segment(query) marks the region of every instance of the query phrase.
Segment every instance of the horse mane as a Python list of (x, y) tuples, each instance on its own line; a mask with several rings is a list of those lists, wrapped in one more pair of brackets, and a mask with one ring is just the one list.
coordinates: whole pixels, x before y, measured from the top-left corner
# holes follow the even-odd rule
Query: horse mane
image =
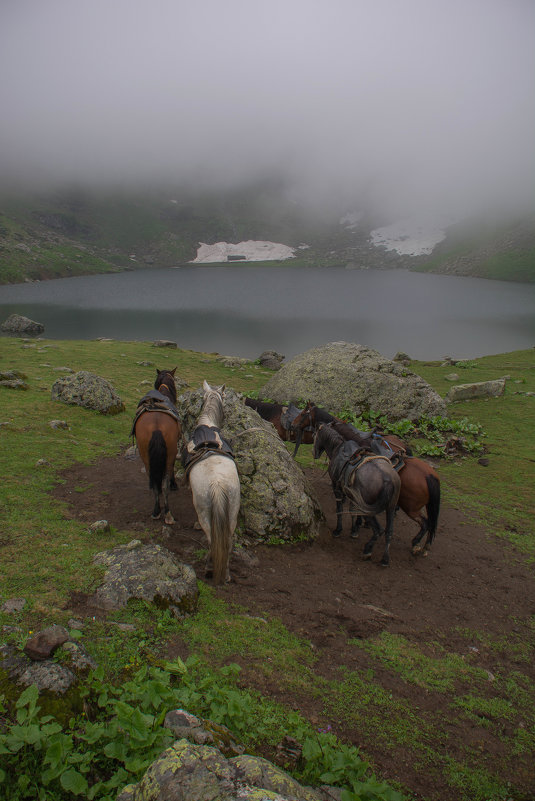
[(315, 403), (311, 402), (309, 404), (309, 408), (311, 419), (316, 426), (322, 423), (329, 423), (334, 421), (336, 418), (324, 409), (318, 406)]
[(319, 449), (320, 451), (327, 450), (326, 446), (332, 448), (333, 450), (339, 447), (345, 441), (341, 434), (340, 434), (329, 424), (323, 424), (318, 428), (315, 439), (314, 451), (315, 455)]
[(204, 401), (200, 416), (196, 425), (211, 425), (220, 428), (224, 419), (224, 411), (223, 402), (220, 394), (216, 389), (205, 390)]

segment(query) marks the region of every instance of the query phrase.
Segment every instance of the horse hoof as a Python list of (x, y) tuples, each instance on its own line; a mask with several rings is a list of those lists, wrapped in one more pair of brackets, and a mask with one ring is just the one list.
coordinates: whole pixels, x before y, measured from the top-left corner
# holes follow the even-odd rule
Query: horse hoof
[(161, 513), (157, 513), (159, 514), (152, 514), (152, 516), (151, 516), (153, 520), (156, 520), (160, 519), (161, 515)]
[(363, 553), (362, 558), (363, 560), (367, 561), (371, 559), (371, 553)]
[(175, 521), (173, 517), (172, 514), (168, 513), (165, 517), (164, 521), (166, 525), (172, 525), (176, 522)]
[(412, 555), (417, 556), (422, 552), (422, 547), (420, 546), (414, 546), (412, 549)]
[(341, 531), (332, 531), (331, 533), (333, 538), (339, 538), (341, 535)]
[(389, 561), (387, 561), (381, 560), (380, 565), (383, 567), (388, 567), (389, 565)]

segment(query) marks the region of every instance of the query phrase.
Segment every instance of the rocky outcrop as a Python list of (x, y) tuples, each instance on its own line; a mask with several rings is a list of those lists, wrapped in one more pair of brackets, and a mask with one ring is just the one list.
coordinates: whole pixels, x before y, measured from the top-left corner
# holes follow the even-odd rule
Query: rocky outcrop
[(95, 563), (103, 565), (107, 568), (103, 584), (97, 589), (94, 600), (96, 606), (105, 610), (124, 608), (128, 601), (133, 598), (147, 601), (161, 608), (168, 608), (178, 618), (195, 610), (197, 604), (198, 594), (196, 575), (192, 567), (182, 563), (168, 550), (158, 545), (144, 545), (137, 539), (125, 545), (119, 546), (109, 551), (99, 553), (94, 558)]
[[(230, 442), (235, 458), (240, 479), (241, 495), (241, 506), (237, 532), (237, 539), (246, 534), (253, 542), (264, 542), (272, 539), (288, 541), (303, 539), (314, 539), (318, 534), (322, 514), (320, 505), (312, 488), (299, 465), (293, 460), (272, 424), (265, 421), (252, 409), (246, 406), (243, 397), (234, 391), (227, 389), (224, 400), (225, 417), (222, 436)], [(178, 398), (177, 405), (183, 424), (184, 434), (187, 438), (195, 428), (203, 403), (203, 390), (199, 389), (194, 392), (185, 393)]]
[(194, 744), (182, 739), (177, 741), (152, 764), (138, 784), (128, 786), (117, 796), (117, 801), (216, 801), (294, 801), (323, 801), (327, 798), (335, 799), (335, 794), (327, 795), (327, 791), (313, 789), (302, 786), (286, 772), (264, 759), (247, 755), (242, 755), (226, 759), (218, 749), (210, 746)]
[(3, 322), (0, 328), (3, 332), (14, 334), (22, 334), (36, 336), (43, 333), (45, 329), (43, 324), (39, 323), (21, 315), (16, 314), (12, 314)]
[(76, 405), (105, 414), (116, 414), (125, 410), (125, 405), (109, 381), (101, 377), (86, 371), (81, 371), (77, 373), (60, 378), (52, 385), (51, 398), (69, 405)]
[(446, 415), (446, 403), (427, 382), (400, 363), (389, 360), (373, 349), (361, 345), (342, 342), (333, 342), (321, 347), (317, 347), (297, 356), (279, 370), (259, 392), (259, 397), (281, 403), (294, 402), (297, 406), (309, 400), (326, 409), (332, 414), (339, 415), (348, 410), (358, 415), (371, 410), (387, 416), (392, 420), (405, 419), (417, 420), (422, 416)]
[(284, 355), (280, 354), (275, 351), (264, 351), (259, 357), (258, 359), (260, 366), (273, 370), (279, 370), (281, 367), (284, 360)]

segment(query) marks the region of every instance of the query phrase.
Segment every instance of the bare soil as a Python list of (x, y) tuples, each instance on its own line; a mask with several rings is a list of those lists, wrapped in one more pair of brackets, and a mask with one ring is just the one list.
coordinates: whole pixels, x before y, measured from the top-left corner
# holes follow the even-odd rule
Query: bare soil
[[(231, 563), (232, 583), (216, 590), (220, 597), (249, 609), (251, 614), (279, 618), (290, 631), (311, 641), (319, 657), (316, 670), (329, 679), (340, 678), (340, 666), (361, 671), (372, 665), (370, 656), (347, 641), (368, 638), (385, 631), (401, 635), (423, 648), (436, 641), (449, 653), (460, 653), (489, 672), (489, 684), (497, 674), (519, 669), (535, 683), (535, 665), (517, 662), (518, 655), (506, 649), (498, 654), (483, 642), (461, 635), (461, 629), (482, 632), (494, 639), (530, 636), (527, 622), (535, 613), (535, 584), (533, 568), (509, 545), (466, 519), (462, 511), (443, 503), (435, 542), (428, 558), (412, 557), (410, 543), (418, 527), (401, 512), (397, 513), (389, 567), (381, 567), (382, 543), (378, 543), (370, 562), (361, 560), (362, 547), (369, 535), (365, 528), (357, 541), (349, 538), (349, 519), (342, 537), (333, 540), (330, 532), (335, 523), (335, 505), (328, 477), (319, 469), (306, 469), (327, 518), (316, 542), (284, 546), (259, 546), (247, 549), (245, 557), (234, 556)], [(149, 534), (196, 570), (198, 577), (204, 580), (204, 562), (195, 555), (206, 546), (203, 532), (195, 527), (196, 517), (188, 487), (172, 493), (170, 504), (176, 523), (171, 528), (151, 519), (152, 497), (140, 460), (121, 457), (103, 459), (91, 466), (76, 465), (65, 474), (66, 483), (58, 486), (53, 495), (67, 502), (72, 516), (89, 523), (104, 518), (117, 529)], [(535, 797), (535, 761), (508, 760), (506, 738), (520, 723), (499, 722), (494, 729), (471, 722), (451, 709), (452, 696), (429, 692), (373, 662), (374, 680), (410, 705), (422, 719), (440, 727), (440, 741), (429, 744), (455, 759), (466, 760), (466, 750), (479, 753), (480, 767), (511, 781), (523, 800)], [(452, 801), (459, 797), (437, 767), (433, 772), (422, 755), (423, 768), (414, 767), (419, 755), (400, 745), (386, 752), (366, 731), (349, 729), (342, 720), (327, 719), (322, 698), (289, 696), (285, 688), (271, 685), (236, 653), (235, 661), (242, 665), (244, 682), (304, 713), (318, 727), (330, 726), (343, 741), (355, 744), (371, 759), (378, 774), (388, 781), (400, 781), (418, 797)], [(74, 593), (71, 608), (76, 614), (93, 613), (90, 599)], [(170, 653), (188, 655), (184, 642), (170, 644)]]

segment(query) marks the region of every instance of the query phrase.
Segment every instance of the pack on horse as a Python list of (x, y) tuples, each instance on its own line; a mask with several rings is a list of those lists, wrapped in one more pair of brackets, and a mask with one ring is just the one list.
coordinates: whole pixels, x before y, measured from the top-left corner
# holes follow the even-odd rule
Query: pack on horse
[[(401, 458), (395, 466), (401, 481), (398, 505), (406, 515), (420, 525), (420, 529), (412, 541), (412, 553), (416, 555), (423, 551), (423, 555), (427, 555), (428, 550), (431, 546), (436, 532), (440, 507), (440, 479), (435, 469), (425, 461), (417, 457), (410, 456), (400, 453), (396, 454), (392, 452), (392, 448), (373, 440), (372, 448), (374, 452), (395, 461), (396, 455)], [(362, 447), (362, 439), (352, 431), (352, 427), (344, 423), (332, 422), (332, 427), (348, 441), (353, 441)], [(419, 544), (427, 533), (426, 541), (424, 545)], [(423, 512), (424, 508), (427, 513), (427, 518)]]
[[(360, 438), (359, 443), (363, 447), (370, 449), (378, 455), (382, 455), (380, 448), (384, 447), (392, 453), (412, 454), (410, 449), (405, 442), (395, 435), (380, 434), (375, 431), (365, 432), (359, 430), (352, 425), (334, 416), (314, 403), (309, 401), (306, 406), (293, 421), (293, 427), (295, 431), (302, 429), (316, 431), (320, 424), (337, 423), (345, 425), (356, 435)], [(296, 446), (293, 456), (297, 454), (299, 445), (296, 432)]]
[(295, 419), (299, 416), (300, 410), (292, 403), (286, 406), (279, 404), (266, 402), (251, 398), (245, 397), (245, 404), (256, 411), (264, 420), (272, 423), (283, 441), (296, 441), (296, 446), (294, 456), (302, 441), (307, 444), (313, 444), (314, 433), (312, 428), (304, 426), (303, 428), (295, 429), (293, 424)]
[(158, 370), (153, 390), (149, 391), (139, 402), (133, 422), (131, 433), (135, 440), (149, 479), (149, 486), (154, 496), (153, 519), (159, 518), (161, 513), (160, 496), (163, 495), (164, 517), (165, 523), (170, 525), (175, 522), (169, 508), (169, 490), (176, 487), (174, 468), (178, 450), (178, 440), (181, 434), (181, 424), (178, 411), (175, 406), (176, 400), (176, 388), (174, 377), (177, 367), (172, 370)]
[(314, 443), (313, 455), (316, 460), (325, 452), (329, 459), (329, 473), (336, 501), (337, 524), (332, 536), (339, 536), (342, 530), (342, 511), (345, 498), (349, 499), (350, 510), (352, 517), (352, 533), (357, 528), (359, 515), (365, 516), (372, 530), (372, 536), (365, 546), (363, 556), (367, 559), (371, 558), (373, 548), (382, 530), (375, 516), (385, 511), (386, 519), (384, 534), (386, 543), (381, 563), (385, 566), (389, 564), (389, 549), (393, 531), (394, 515), (400, 489), (400, 479), (388, 458), (376, 455), (362, 449), (354, 441), (347, 441), (329, 424), (321, 424), (317, 430)]
[(203, 406), (195, 428), (189, 440), (182, 450), (182, 460), (192, 492), (193, 503), (201, 526), (208, 540), (210, 551), (206, 573), (207, 577), (213, 577), (214, 583), (220, 584), (230, 580), (229, 564), (240, 505), (240, 482), (232, 451), (228, 442), (221, 437), (220, 429), (224, 420), (224, 410), (223, 401), (225, 386), (213, 387), (203, 381), (204, 397)]

